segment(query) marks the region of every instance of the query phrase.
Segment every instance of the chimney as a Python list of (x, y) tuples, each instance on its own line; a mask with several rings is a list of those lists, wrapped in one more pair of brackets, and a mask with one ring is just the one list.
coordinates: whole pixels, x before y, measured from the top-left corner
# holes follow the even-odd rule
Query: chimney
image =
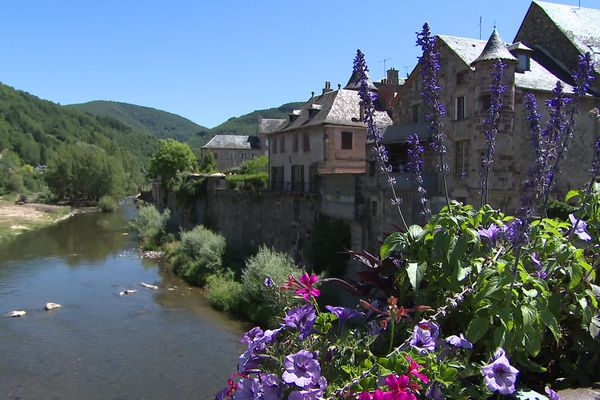
[(397, 70), (394, 68), (389, 68), (391, 69), (387, 70), (387, 82), (388, 84), (397, 85), (399, 84), (399, 77), (398, 70)]
[(325, 86), (322, 91), (322, 94), (324, 94), (332, 91), (331, 87), (331, 83), (330, 81), (326, 81), (325, 84)]

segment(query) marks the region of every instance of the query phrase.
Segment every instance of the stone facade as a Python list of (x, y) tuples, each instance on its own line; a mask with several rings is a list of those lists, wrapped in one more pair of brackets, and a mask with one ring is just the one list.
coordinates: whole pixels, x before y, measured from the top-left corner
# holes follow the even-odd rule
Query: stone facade
[(239, 166), (244, 162), (248, 160), (265, 154), (261, 147), (261, 143), (257, 137), (242, 135), (215, 135), (207, 144), (202, 147), (202, 152), (211, 152), (215, 160), (218, 171), (228, 171)]

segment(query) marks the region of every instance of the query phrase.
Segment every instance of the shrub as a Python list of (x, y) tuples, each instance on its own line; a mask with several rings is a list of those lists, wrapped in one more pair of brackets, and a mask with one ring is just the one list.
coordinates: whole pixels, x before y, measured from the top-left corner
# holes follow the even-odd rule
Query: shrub
[(149, 250), (157, 248), (160, 243), (165, 231), (166, 224), (170, 216), (170, 210), (166, 209), (162, 214), (153, 206), (142, 206), (137, 217), (131, 224), (132, 228), (139, 234), (144, 249)]
[(206, 297), (209, 303), (216, 308), (225, 311), (236, 312), (240, 310), (240, 308), (243, 290), (241, 283), (235, 281), (233, 272), (227, 271), (225, 274), (219, 274), (209, 275), (206, 280)]
[(547, 208), (547, 214), (549, 218), (558, 218), (562, 220), (568, 220), (570, 214), (577, 212), (577, 208), (570, 205), (564, 202), (557, 200), (553, 199), (549, 201)]
[(259, 189), (267, 187), (268, 173), (261, 172), (259, 173), (244, 175), (229, 175), (226, 177), (226, 181), (231, 184), (234, 188)]
[(110, 196), (104, 196), (99, 199), (97, 206), (103, 211), (106, 212), (115, 212), (118, 207), (117, 201), (112, 197)]
[(223, 262), (223, 257), (226, 246), (225, 238), (200, 225), (189, 231), (181, 232), (181, 241), (178, 247), (174, 252), (172, 260), (174, 271), (181, 276), (187, 281), (197, 285), (204, 285), (209, 274), (219, 274), (224, 272), (222, 268)]
[(264, 283), (267, 277), (271, 278), (275, 287), (279, 286), (286, 282), (290, 274), (297, 274), (302, 271), (295, 264), (289, 255), (275, 251), (271, 248), (265, 246), (261, 246), (257, 254), (249, 258), (242, 273), (242, 285), (244, 297), (253, 307), (247, 307), (247, 316), (254, 321), (268, 324), (271, 323), (275, 315), (280, 309), (280, 299), (274, 296), (272, 291), (268, 290)]

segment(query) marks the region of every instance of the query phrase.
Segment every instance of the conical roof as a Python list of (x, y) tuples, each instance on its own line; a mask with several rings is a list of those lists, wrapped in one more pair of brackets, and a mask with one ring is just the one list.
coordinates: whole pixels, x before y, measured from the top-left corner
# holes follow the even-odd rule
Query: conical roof
[(517, 61), (517, 59), (511, 54), (502, 40), (496, 29), (494, 29), (483, 50), (481, 54), (472, 63), (472, 65), (481, 61), (491, 61), (500, 59), (504, 60)]
[[(353, 71), (353, 72), (348, 82), (344, 88), (344, 89), (351, 90), (359, 90), (360, 88), (360, 79), (359, 75), (357, 71)], [(372, 82), (369, 77), (368, 73), (366, 73), (367, 75), (367, 84), (370, 91), (378, 91), (378, 90)]]

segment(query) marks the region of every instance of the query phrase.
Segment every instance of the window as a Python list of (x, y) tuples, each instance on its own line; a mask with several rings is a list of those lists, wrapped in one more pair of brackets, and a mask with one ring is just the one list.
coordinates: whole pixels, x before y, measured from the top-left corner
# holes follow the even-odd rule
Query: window
[(318, 180), (317, 171), (318, 165), (316, 164), (312, 164), (311, 166), (310, 164), (308, 171), (309, 177), (309, 191), (312, 193), (317, 193), (318, 191)]
[(218, 158), (218, 152), (214, 151), (216, 152), (213, 152), (214, 159), (217, 160)]
[(456, 141), (456, 152), (455, 156), (456, 164), (455, 169), (457, 177), (464, 177), (468, 176), (469, 164), (469, 140), (464, 140), (462, 141)]
[(517, 72), (521, 72), (529, 71), (530, 69), (530, 59), (528, 54), (523, 53), (519, 53), (518, 55), (517, 53), (518, 64), (516, 70)]
[(298, 152), (299, 144), (299, 137), (298, 133), (295, 133), (293, 136), (293, 152)]
[(456, 74), (456, 83), (458, 84), (462, 84), (466, 82), (466, 79), (467, 71), (463, 71)]
[(302, 192), (304, 191), (304, 169), (303, 165), (292, 165), (291, 170), (291, 182), (292, 190)]
[(466, 118), (466, 100), (465, 96), (460, 96), (455, 98), (455, 120), (462, 120)]
[(423, 122), (422, 105), (420, 104), (416, 104), (412, 106), (412, 123), (418, 123)]
[(283, 153), (284, 151), (285, 153), (285, 136), (281, 136), (279, 139), (279, 152)]
[(306, 151), (310, 151), (310, 138), (309, 133), (305, 132), (303, 134), (303, 150)]
[(372, 200), (371, 203), (371, 216), (376, 217), (378, 216), (378, 204), (376, 200)]
[(272, 151), (273, 153), (277, 153), (278, 148), (277, 147), (277, 139), (276, 137), (272, 137), (271, 142)]
[(351, 150), (353, 147), (353, 133), (351, 132), (342, 132), (341, 135), (341, 149), (346, 150)]
[(283, 190), (284, 182), (284, 175), (283, 177), (284, 171), (283, 166), (279, 166), (281, 167), (272, 167), (271, 170), (271, 186), (273, 190)]

